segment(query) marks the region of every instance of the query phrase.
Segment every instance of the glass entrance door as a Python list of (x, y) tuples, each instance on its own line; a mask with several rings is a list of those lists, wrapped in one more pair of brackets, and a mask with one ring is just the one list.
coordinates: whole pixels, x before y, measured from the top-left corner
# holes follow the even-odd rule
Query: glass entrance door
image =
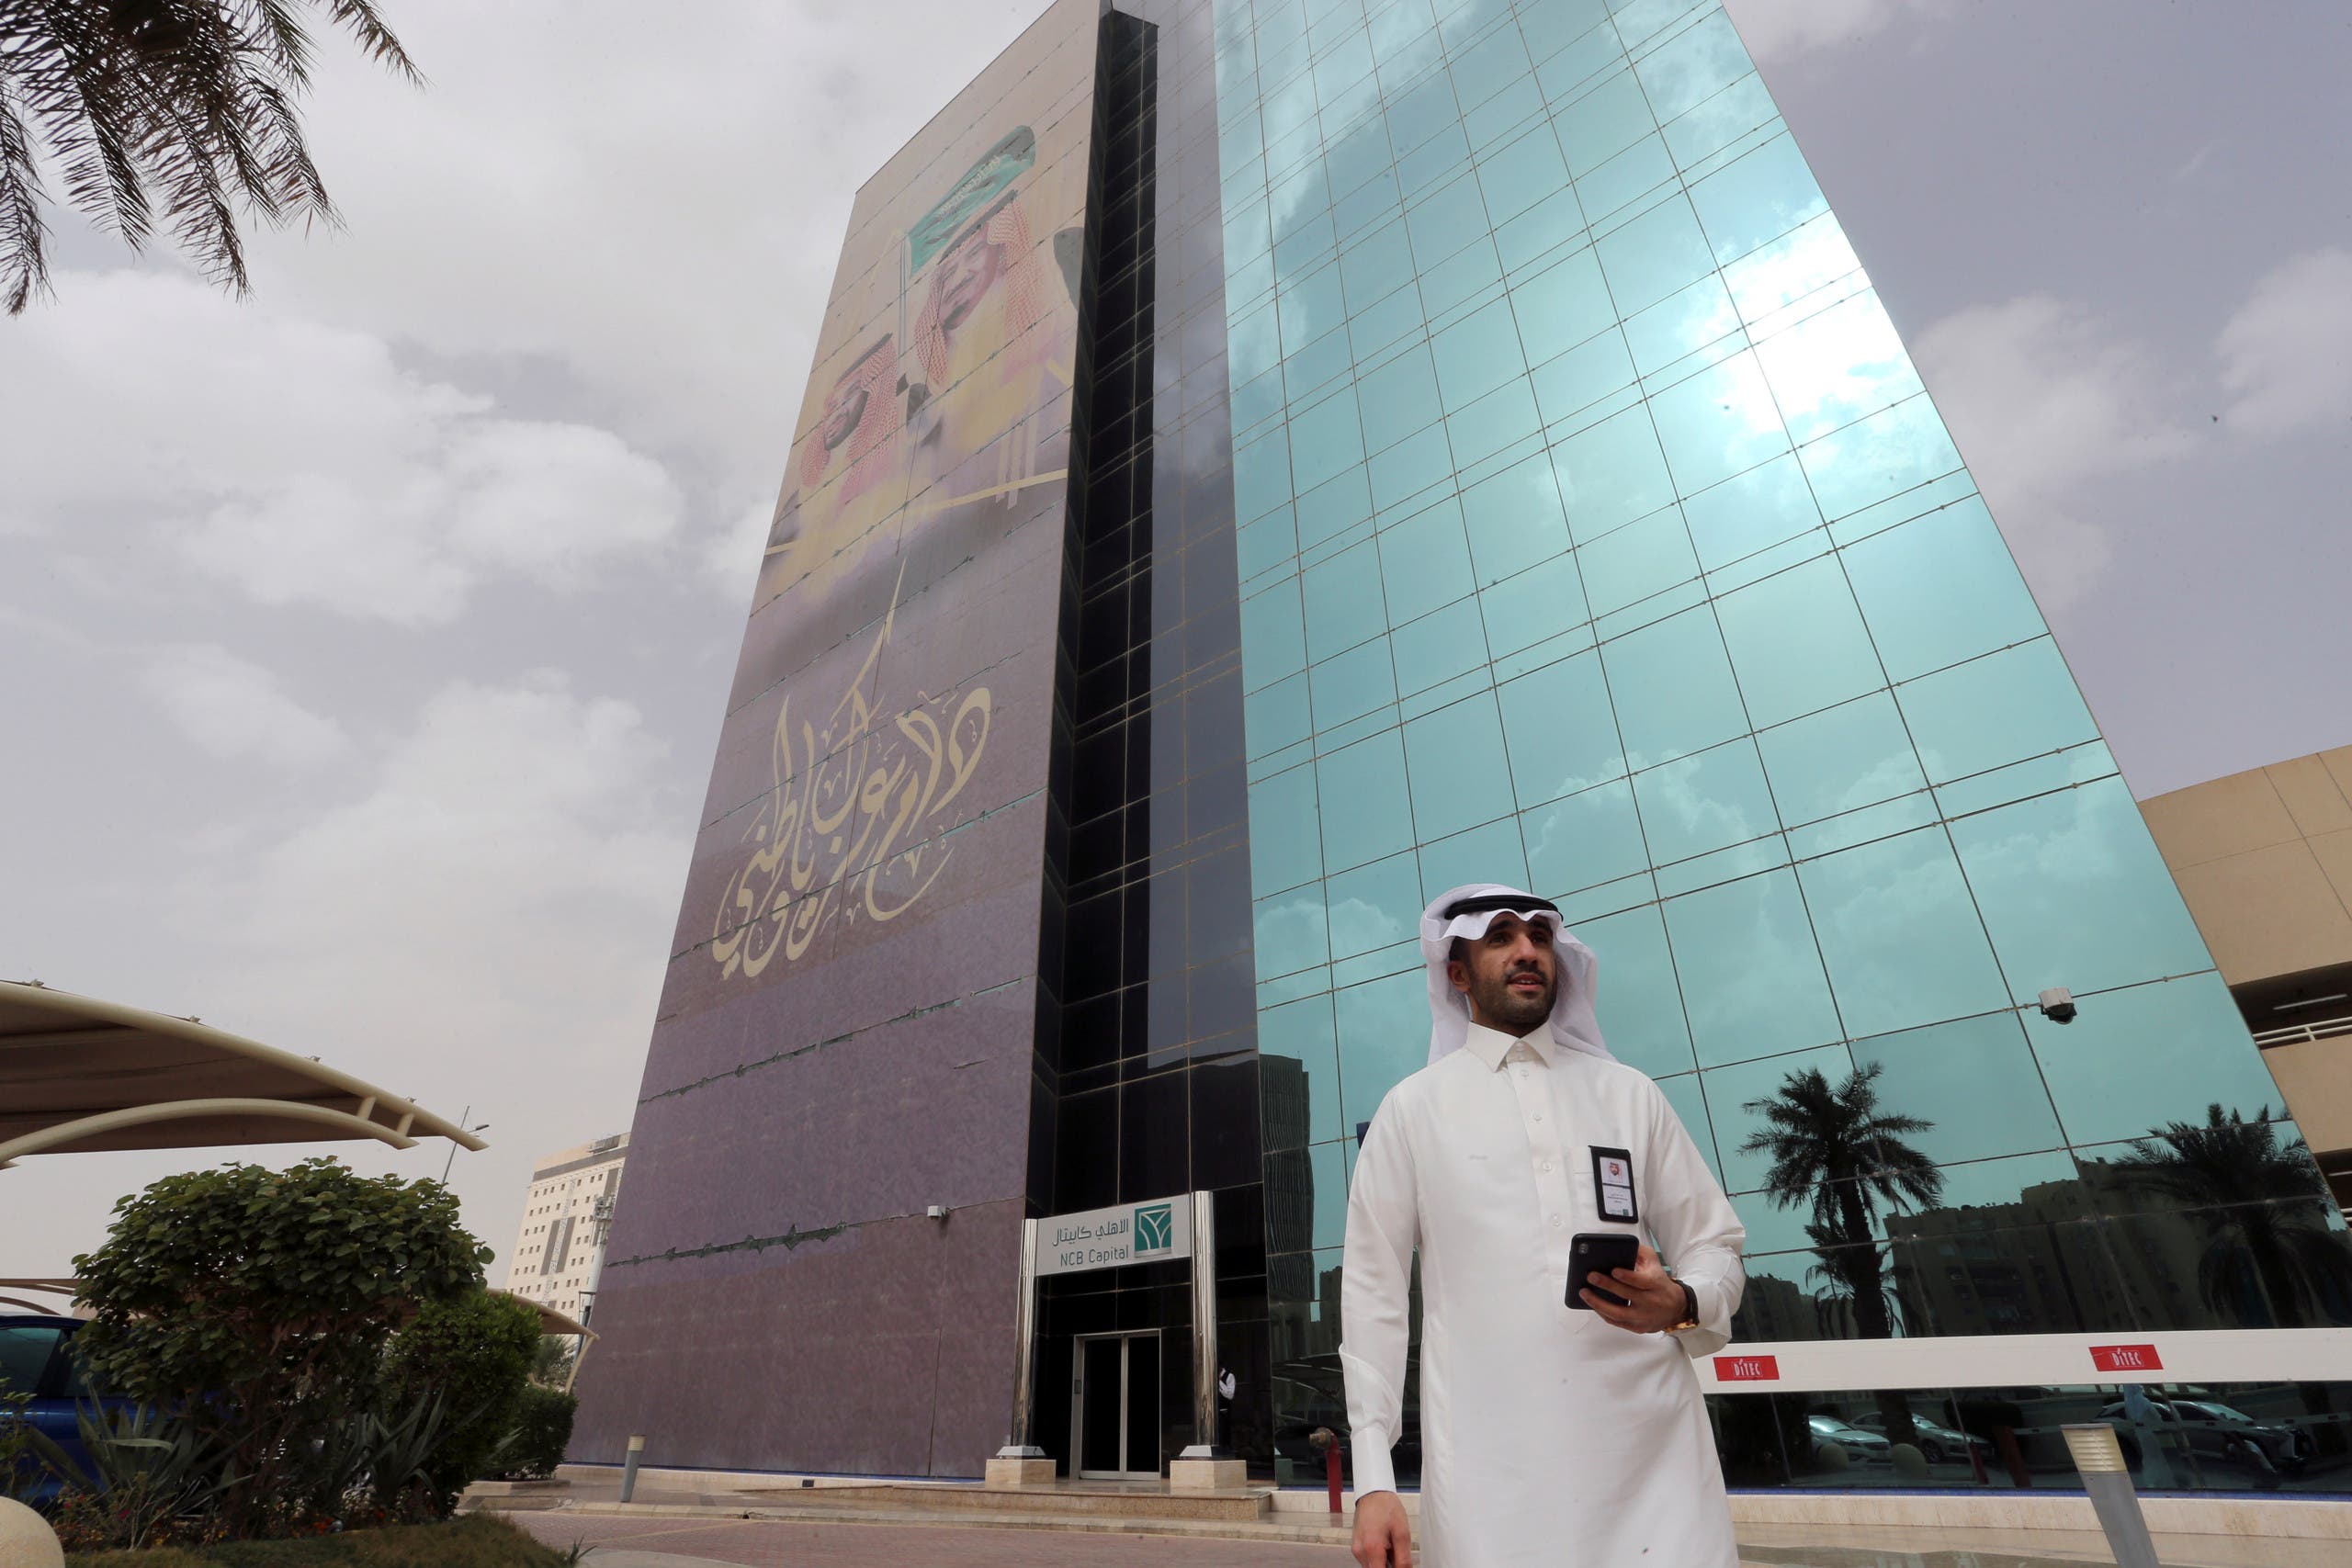
[(1085, 1479), (1149, 1479), (1160, 1474), (1160, 1348), (1158, 1331), (1131, 1334), (1080, 1337), (1073, 1359), (1072, 1421), (1075, 1473)]

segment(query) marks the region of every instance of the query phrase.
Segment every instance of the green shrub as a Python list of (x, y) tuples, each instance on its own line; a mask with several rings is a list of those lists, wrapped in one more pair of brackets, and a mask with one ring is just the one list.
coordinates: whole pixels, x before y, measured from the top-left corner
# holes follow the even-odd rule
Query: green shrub
[(425, 1468), (445, 1514), (468, 1484), (492, 1468), (515, 1422), (541, 1338), (537, 1310), (514, 1297), (479, 1291), (428, 1305), (395, 1337), (384, 1372), (384, 1395), (394, 1405), (431, 1393), (441, 1396), (447, 1417)]
[(236, 1483), (221, 1495), (222, 1524), (232, 1538), (288, 1531), (341, 1508), (351, 1424), (379, 1406), (384, 1352), (397, 1327), (420, 1307), (480, 1290), (487, 1251), (458, 1225), (457, 1199), (437, 1182), (362, 1178), (332, 1159), (318, 1158), (279, 1171), (245, 1164), (167, 1177), (119, 1202), (105, 1245), (74, 1261), (96, 1318), (76, 1337), (74, 1350), (112, 1391), (141, 1404), (187, 1411), (203, 1436), (221, 1443)]
[(32, 1397), (30, 1391), (13, 1391), (5, 1376), (0, 1376), (0, 1497), (16, 1498), (42, 1478), (42, 1469), (28, 1450), (33, 1429), (23, 1415)]
[(575, 1394), (534, 1384), (525, 1390), (516, 1408), (512, 1439), (502, 1459), (505, 1473), (532, 1478), (548, 1477), (563, 1461), (571, 1433), (577, 1406)]

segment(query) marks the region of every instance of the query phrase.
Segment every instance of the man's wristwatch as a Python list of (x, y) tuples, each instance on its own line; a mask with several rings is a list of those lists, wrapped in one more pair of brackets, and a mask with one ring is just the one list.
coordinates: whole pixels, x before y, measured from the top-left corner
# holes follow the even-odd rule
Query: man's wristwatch
[(1684, 1310), (1681, 1319), (1667, 1326), (1665, 1333), (1682, 1333), (1701, 1327), (1694, 1291), (1687, 1282), (1678, 1280), (1683, 1293)]

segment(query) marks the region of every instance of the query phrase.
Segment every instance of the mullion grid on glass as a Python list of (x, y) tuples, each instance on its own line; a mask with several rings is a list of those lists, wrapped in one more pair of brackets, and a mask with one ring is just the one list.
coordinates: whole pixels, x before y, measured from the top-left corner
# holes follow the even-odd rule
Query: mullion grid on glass
[[(1913, 535), (1901, 536), (1901, 548), (1925, 538), (1915, 525), (1925, 525), (1937, 519), (1960, 515), (1958, 510), (1973, 505), (1973, 490), (1956, 455), (1951, 454), (1925, 392), (1918, 389), (1916, 376), (1909, 373), (1907, 359), (1901, 359), (1883, 379), (1891, 394), (1879, 400), (1825, 410), (1831, 417), (1824, 419), (1811, 413), (1802, 434), (1797, 434), (1795, 417), (1786, 406), (1787, 390), (1779, 367), (1767, 362), (1776, 357), (1785, 362), (1795, 351), (1788, 348), (1801, 330), (1826, 331), (1828, 321), (1842, 310), (1844, 321), (1863, 320), (1856, 311), (1877, 312), (1868, 280), (1852, 259), (1825, 207), (1815, 193), (1795, 221), (1747, 236), (1748, 243), (1725, 246), (1713, 225), (1721, 222), (1736, 228), (1744, 216), (1739, 206), (1748, 189), (1764, 190), (1770, 185), (1767, 163), (1777, 162), (1802, 171), (1802, 164), (1786, 141), (1786, 133), (1743, 57), (1740, 69), (1701, 81), (1678, 103), (1675, 116), (1660, 125), (1653, 109), (1648, 137), (1661, 138), (1672, 164), (1672, 173), (1642, 188), (1629, 189), (1625, 199), (1612, 201), (1606, 211), (1592, 214), (1592, 229), (1563, 239), (1514, 267), (1506, 260), (1507, 277), (1500, 297), (1515, 299), (1520, 287), (1583, 252), (1609, 246), (1612, 236), (1623, 235), (1661, 209), (1678, 208), (1686, 216), (1691, 212), (1690, 203), (1704, 198), (1697, 224), (1689, 231), (1713, 251), (1687, 281), (1677, 281), (1676, 288), (1690, 288), (1702, 281), (1732, 311), (1713, 338), (1691, 339), (1661, 359), (1636, 366), (1634, 379), (1624, 385), (1634, 400), (1618, 405), (1603, 399), (1601, 419), (1638, 407), (1647, 411), (1653, 399), (1672, 399), (1679, 390), (1686, 402), (1697, 400), (1700, 387), (1727, 384), (1726, 378), (1741, 379), (1757, 391), (1779, 440), (1754, 463), (1706, 478), (1706, 487), (1736, 486), (1778, 462), (1792, 468), (1813, 513), (1809, 525), (1777, 538), (1759, 536), (1758, 542), (1727, 555), (1711, 555), (1702, 545), (1687, 517), (1681, 516), (1682, 504), (1695, 493), (1678, 474), (1668, 495), (1678, 530), (1696, 565), (1691, 568), (1690, 595), (1677, 588), (1662, 589), (1647, 602), (1658, 606), (1646, 619), (1640, 604), (1608, 613), (1614, 619), (1603, 629), (1599, 645), (1605, 677), (1610, 645), (1673, 615), (1695, 614), (1705, 617), (1727, 666), (1742, 713), (1741, 728), (1713, 744), (1734, 743), (1752, 750), (1758, 740), (1778, 732), (1792, 733), (1838, 710), (1865, 701), (1884, 704), (1899, 729), (1909, 768), (1944, 741), (1918, 735), (1911, 694), (1917, 683), (1997, 658), (2021, 645), (2014, 640), (1974, 646), (1931, 668), (1893, 672), (1880, 656), (1881, 615), (1888, 612), (1884, 589), (1880, 591), (1875, 610), (1867, 608), (1873, 602), (1858, 584), (1847, 551), (1868, 542), (1896, 537), (1896, 531), (1913, 526)], [(2084, 784), (2112, 777), (2112, 762), (2098, 746), (2095, 728), (2067, 742), (2082, 753), (2083, 761), (2063, 775), (2047, 769), (2030, 778), (2022, 765), (2028, 760), (1996, 751), (1996, 760), (1973, 770), (1941, 776), (1931, 773), (1906, 795), (1887, 797), (1886, 807), (1905, 800), (1915, 801), (1925, 820), (1915, 823), (1887, 813), (1880, 827), (1863, 827), (1860, 833), (1841, 837), (1821, 832), (1807, 841), (1815, 846), (1810, 852), (1798, 852), (1790, 840), (1774, 852), (1780, 870), (1766, 874), (1784, 876), (1797, 898), (1807, 937), (1823, 921), (1835, 919), (1838, 911), (1812, 908), (1804, 867), (1826, 857), (1883, 849), (1925, 828), (1931, 831), (1932, 853), (1930, 863), (1942, 868), (1937, 874), (1962, 891), (1959, 902), (1953, 906), (1953, 916), (1974, 931), (1973, 942), (1982, 944), (1987, 956), (2001, 946), (1976, 886), (1978, 876), (1962, 856), (1952, 824), (1998, 812), (2028, 800), (2060, 800)], [(1835, 694), (1812, 705), (1779, 711), (1761, 722), (1749, 711), (1749, 682), (1766, 671), (1754, 662), (1755, 654), (1735, 659), (1723, 628), (1715, 624), (1715, 604), (1751, 588), (1768, 594), (1795, 592), (1776, 579), (1793, 583), (1800, 573), (1807, 583), (1842, 593), (1848, 617), (1854, 617), (1857, 604), (1866, 607), (1856, 620), (1860, 646), (1866, 649), (1873, 673), (1867, 688)], [(1376, 124), (1379, 117), (1418, 86), (1437, 79), (1458, 57), (1458, 51), (1449, 46), (1392, 82), (1388, 71), (1379, 69), (1380, 93), (1351, 124), (1324, 127), (1320, 140), (1286, 163), (1271, 155), (1266, 139), (1250, 147), (1250, 162), (1240, 171), (1233, 171), (1225, 193), (1228, 205), (1238, 197), (1270, 202), (1277, 190), (1295, 197), (1310, 191), (1322, 209), (1337, 212), (1356, 192), (1381, 189), (1376, 182), (1395, 177), (1398, 162), (1416, 149), (1398, 146), (1389, 148), (1390, 162), (1384, 170), (1352, 166), (1346, 179), (1326, 178), (1316, 170), (1355, 128)], [(1416, 206), (1416, 198), (1399, 194), (1385, 212), (1359, 213), (1332, 231), (1328, 250), (1298, 254), (1263, 272), (1252, 269), (1258, 255), (1242, 255), (1230, 275), (1233, 281), (1248, 280), (1250, 287), (1228, 292), (1228, 308), (1237, 324), (1262, 301), (1279, 302), (1306, 287), (1310, 274), (1323, 266), (1349, 270), (1351, 251), (1387, 224), (1403, 224)], [(1593, 96), (1603, 83), (1624, 75), (1646, 100), (1653, 87), (1644, 68), (1667, 60), (1668, 51), (1681, 47), (1687, 54), (1719, 48), (1723, 38), (1733, 38), (1717, 7), (1695, 5), (1634, 42), (1631, 51), (1620, 51), (1615, 66), (1594, 66), (1562, 86), (1559, 97), (1547, 96), (1547, 116)], [(1353, 368), (1336, 380), (1317, 380), (1306, 403), (1279, 394), (1269, 403), (1250, 405), (1252, 423), (1245, 425), (1237, 412), (1237, 436), (1266, 438), (1266, 432), (1286, 432), (1295, 438), (1300, 428), (1291, 421), (1366, 387), (1373, 378), (1417, 354), (1427, 354), (1435, 333), (1453, 321), (1425, 321), (1404, 335), (1376, 344), (1369, 354), (1355, 353)], [(1901, 472), (1898, 482), (1871, 490), (1847, 488), (1833, 495), (1822, 490), (1823, 478), (1838, 473), (1838, 460), (1849, 448), (1870, 461), (1873, 446), (1897, 459), (1911, 460), (1901, 446), (1907, 428), (1922, 432), (1917, 441), (1929, 442), (1913, 467)], [(1286, 547), (1268, 543), (1279, 555), (1255, 554), (1245, 562), (1245, 593), (1295, 594), (1304, 575), (1317, 564), (1313, 547), (1302, 548), (1299, 538), (1290, 537)], [(1336, 547), (1352, 549), (1386, 536), (1390, 530), (1421, 515), (1453, 491), (1442, 484), (1434, 489), (1424, 489), (1377, 513), (1375, 525), (1362, 535), (1351, 531), (1336, 539)], [(1368, 404), (1355, 434), (1367, 466), (1409, 441), (1424, 439), (1442, 454), (1450, 441), (1446, 432), (1447, 412), (1442, 411), (1418, 426), (1420, 434), (1408, 433), (1376, 443), (1372, 438)], [(1325, 660), (1341, 659), (1363, 645), (1360, 643), (1345, 648), (1311, 650), (1300, 674), (1290, 678), (1303, 683), (1310, 734), (1320, 734), (1325, 723), (1312, 677)], [(1589, 344), (1624, 333), (1632, 318), (1660, 305), (1656, 299), (1637, 299), (1631, 310), (1622, 308), (1605, 274), (1602, 281), (1612, 296), (1610, 309), (1613, 321), (1601, 328), (1599, 335), (1567, 345), (1555, 358), (1564, 361), (1580, 353)], [(1758, 776), (1770, 816), (1766, 825), (1776, 839), (1800, 824), (1798, 816), (1782, 806), (1783, 781), (1769, 761)], [(1596, 423), (1571, 408), (1544, 410), (1544, 440), (1551, 444), (1593, 427)], [(1859, 1032), (1841, 1017), (1849, 999), (1845, 984), (1826, 978), (1823, 987), (1839, 1043)], [(1412, 264), (1413, 277), (1383, 292), (1377, 299), (1361, 302), (1351, 297), (1346, 301), (1351, 321), (1357, 310), (1396, 298), (1396, 287), (1425, 287), (1430, 266), (1416, 251)], [(1985, 780), (1985, 797), (1970, 805), (1965, 811), (1947, 810), (1942, 804), (1949, 787), (1973, 780)], [(1569, 547), (1569, 556), (1581, 559), (1584, 551), (1644, 521), (1634, 517), (1589, 539), (1579, 538)], [(2052, 1087), (2045, 1079), (2039, 1053), (2028, 1055), (2033, 1068), (2031, 1089), (2044, 1104), (2055, 1096)], [(1294, 85), (1303, 78), (1312, 80), (1316, 60), (1309, 55), (1288, 63), (1283, 85)], [(1259, 516), (1283, 515), (1285, 534), (1295, 531), (1286, 517), (1298, 502), (1295, 490), (1270, 511), (1257, 509)], [(1398, 664), (1404, 657), (1391, 647), (1391, 687), (1401, 694), (1408, 684)], [(1447, 181), (1477, 179), (1476, 158), (1459, 163), (1447, 174)], [(1658, 430), (1650, 427), (1648, 436), (1671, 469), (1679, 466)], [(1349, 1069), (1350, 1051), (1345, 1038), (1338, 1040), (1335, 1070), (1344, 1080)], [(1539, 75), (1551, 61), (1567, 59), (1570, 51), (1555, 47), (1532, 61)], [(1802, 817), (1803, 824), (1815, 829), (1842, 820), (1835, 809), (1826, 818), (1814, 812)], [(1663, 902), (1698, 894), (1714, 884), (1701, 879), (1680, 888)], [(1286, 985), (1267, 991), (1276, 1005), (1306, 993)], [(1490, 145), (1500, 145), (1528, 134), (1528, 121), (1520, 121)], [(1490, 651), (1484, 689), (1491, 694), (1501, 675)], [(1268, 245), (1279, 247), (1283, 222), (1269, 213)], [(1644, 807), (1638, 795), (1634, 803), (1635, 832), (1646, 840), (1649, 832), (1640, 820)], [(1342, 869), (1326, 865), (1318, 881), (1306, 885), (1309, 889), (1325, 886)], [(1285, 460), (1295, 470), (1300, 457), (1295, 439), (1286, 443)], [(2032, 615), (2030, 641), (2048, 636), (2037, 615)], [(1268, 755), (1295, 756), (1286, 729), (1278, 749)], [(1330, 753), (1319, 741), (1306, 747), (1305, 759)], [(1343, 740), (1350, 745), (1365, 737), (1360, 728), (1343, 731)], [(1850, 809), (1864, 814), (1882, 810), (1880, 804), (1867, 803)], [(1487, 296), (1474, 295), (1461, 309), (1474, 311)], [(1529, 375), (1543, 372), (1556, 362), (1547, 357), (1542, 364), (1531, 366)], [(1357, 726), (1351, 700), (1340, 722)], [(1285, 371), (1279, 358), (1271, 373), (1278, 384)], [(1721, 875), (1749, 875), (1729, 863)], [(1295, 217), (1287, 220), (1294, 233), (1307, 232)], [(1626, 250), (1635, 243), (1630, 238), (1618, 240), (1614, 249)], [(2063, 1138), (2053, 1138), (2049, 1147), (2062, 1151), (2067, 1146)], [(1694, 188), (1713, 178), (1719, 183), (1693, 195)], [(1494, 35), (1487, 30), (1466, 43), (1470, 46)], [(1251, 681), (1252, 689), (1264, 694), (1273, 688)], [(2143, 976), (2142, 983), (2163, 979), (2161, 973)], [(1294, 346), (1285, 340), (1276, 353), (1288, 355)], [(1658, 894), (1653, 891), (1645, 901), (1658, 908)], [(1253, 739), (1250, 750), (1254, 758), (1262, 750)], [(1388, 593), (1385, 576), (1379, 581), (1384, 601)], [(2058, 679), (2064, 680), (2063, 665), (2052, 661)], [(1523, 357), (1532, 361), (1534, 354), (1522, 344)], [(1646, 412), (1637, 416), (1646, 427), (1652, 423)], [(2026, 599), (2019, 615), (2030, 614), (2030, 600)], [(1458, 469), (1459, 463), (1441, 457), (1445, 467)], [(1701, 120), (1719, 117), (1720, 123), (1702, 126)], [(1288, 766), (1311, 766), (1303, 757)], [(1622, 729), (1617, 738), (1621, 751), (1626, 743)], [(1251, 664), (1245, 637), (1245, 670)], [(1322, 327), (1321, 332), (1347, 329), (1342, 325)], [(1812, 962), (1817, 965), (1825, 963), (1816, 951)], [(1359, 141), (1358, 149), (1371, 141), (1367, 135)], [(1246, 502), (1241, 511), (1248, 514), (1254, 509)], [(1669, 942), (1669, 961), (1679, 963)], [(1261, 897), (1277, 891), (1261, 886)], [(1884, 554), (1895, 555), (1897, 547), (1889, 546)], [(1824, 565), (1830, 574), (1826, 579), (1818, 574)], [(2016, 785), (2009, 784), (2010, 770), (2015, 770)], [(1258, 518), (1245, 517), (1244, 529)], [(2169, 897), (2169, 887), (2156, 890)], [(1307, 216), (1319, 220), (1321, 210)], [(1430, 144), (1425, 137), (1415, 147)], [(1626, 908), (1642, 908), (1641, 900)], [(1448, 256), (1435, 260), (1442, 266)], [(1458, 245), (1449, 255), (1461, 254)], [(1932, 795), (1927, 785), (1936, 785)]]

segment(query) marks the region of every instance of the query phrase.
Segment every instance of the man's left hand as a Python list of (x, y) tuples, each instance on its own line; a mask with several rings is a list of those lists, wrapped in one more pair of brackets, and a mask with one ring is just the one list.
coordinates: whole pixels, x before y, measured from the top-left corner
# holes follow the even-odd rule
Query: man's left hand
[[(1683, 1320), (1686, 1300), (1682, 1285), (1667, 1273), (1656, 1251), (1645, 1243), (1640, 1247), (1634, 1268), (1591, 1273), (1580, 1292), (1584, 1302), (1607, 1322), (1634, 1333), (1658, 1333)], [(1628, 1301), (1623, 1307), (1596, 1292), (1595, 1284)]]

